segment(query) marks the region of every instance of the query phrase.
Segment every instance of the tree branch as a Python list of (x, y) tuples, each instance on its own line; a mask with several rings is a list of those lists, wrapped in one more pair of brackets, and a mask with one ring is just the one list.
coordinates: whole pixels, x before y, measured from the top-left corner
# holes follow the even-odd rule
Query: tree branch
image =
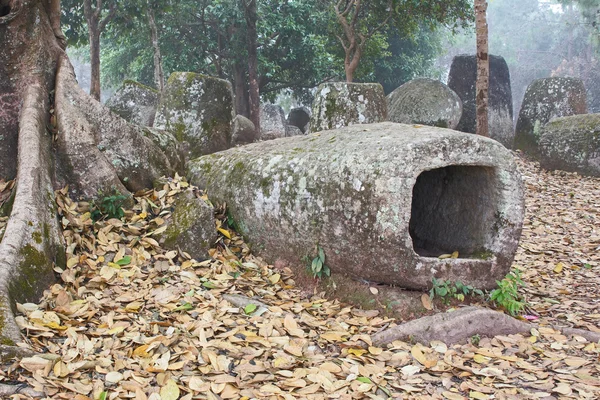
[(99, 32), (103, 32), (106, 26), (114, 17), (116, 13), (117, 7), (116, 8), (116, 3), (112, 3), (110, 7), (108, 15), (100, 22), (99, 27)]

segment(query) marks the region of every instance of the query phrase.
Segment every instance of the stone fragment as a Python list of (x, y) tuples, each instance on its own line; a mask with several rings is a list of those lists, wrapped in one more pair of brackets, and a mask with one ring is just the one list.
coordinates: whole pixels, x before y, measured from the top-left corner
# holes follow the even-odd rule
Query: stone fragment
[(186, 158), (185, 160), (186, 155), (185, 146), (176, 139), (173, 134), (167, 131), (150, 127), (144, 127), (142, 130), (143, 135), (148, 138), (151, 139), (154, 144), (160, 148), (167, 157), (174, 172), (183, 174)]
[(288, 126), (294, 126), (299, 128), (303, 133), (308, 133), (304, 130), (306, 126), (310, 121), (311, 113), (309, 108), (303, 106), (301, 107), (292, 108), (289, 113), (287, 118), (287, 122)]
[(387, 104), (382, 85), (373, 83), (357, 83), (335, 82), (320, 84), (317, 90), (313, 104), (310, 126), (311, 133), (326, 130), (334, 129), (355, 124), (364, 124), (382, 122), (387, 119)]
[(561, 170), (578, 173), (589, 176), (600, 176), (600, 114), (586, 114), (557, 118), (547, 123), (543, 129), (539, 143), (540, 153), (540, 167), (551, 170)]
[(152, 88), (130, 80), (126, 80), (118, 90), (107, 100), (106, 105), (111, 111), (115, 113), (128, 122), (138, 125), (151, 127), (153, 124), (159, 99), (159, 92)]
[[(509, 270), (518, 244), (524, 212), (522, 183), (511, 153), (495, 140), (434, 127), (387, 123), (359, 125), (271, 142), (262, 142), (199, 158), (190, 162), (188, 172), (192, 182), (206, 189), (213, 203), (226, 202), (239, 230), (253, 245), (253, 249), (271, 263), (280, 262), (304, 271), (306, 266), (302, 260), (314, 258), (316, 245), (323, 249), (332, 274), (346, 274), (366, 280), (422, 290), (430, 286), (433, 277), (470, 284), (478, 288), (491, 289)], [(458, 258), (439, 259), (440, 255), (458, 252)]]
[(181, 142), (185, 141), (189, 143), (188, 152), (191, 158), (227, 149), (231, 146), (232, 132), (232, 123), (234, 116), (233, 96), (231, 86), (228, 81), (204, 75), (187, 72), (175, 72), (169, 78), (158, 109), (154, 125), (157, 128), (169, 131)]
[(263, 104), (260, 109), (260, 128), (261, 132), (260, 137), (261, 140), (271, 140), (285, 137), (287, 132), (287, 124), (284, 111), (281, 106), (272, 104)]
[(232, 144), (234, 145), (252, 143), (257, 139), (256, 130), (254, 125), (251, 120), (241, 115), (237, 115), (233, 121), (233, 129)]
[[(510, 77), (510, 73), (506, 62), (503, 57), (490, 55), (490, 77), (489, 88), (488, 123), (490, 137), (498, 141), (508, 148), (512, 148), (514, 139), (512, 94)], [(476, 87), (477, 63), (475, 55), (458, 55), (453, 60), (449, 74), (448, 81), (449, 88), (456, 92), (462, 101), (463, 109), (462, 117), (456, 129), (463, 132), (476, 133)]]
[(526, 90), (516, 127), (515, 148), (520, 149), (534, 156), (539, 156), (539, 141), (544, 125), (554, 118), (587, 113), (587, 100), (586, 93), (582, 80), (575, 78), (554, 77), (535, 80)]
[(419, 78), (410, 81), (397, 88), (387, 96), (388, 108), (388, 116), (390, 121), (394, 122), (410, 124), (420, 124), (455, 129), (459, 122), (462, 115), (462, 102), (456, 93), (443, 83), (436, 80), (425, 78)]
[(301, 129), (295, 126), (291, 125), (287, 127), (287, 129), (286, 136), (289, 137), (294, 136), (303, 135), (303, 133)]
[(170, 218), (166, 221), (167, 227), (166, 231), (159, 235), (158, 240), (165, 248), (175, 250), (179, 247), (182, 250), (188, 253), (197, 260), (202, 260), (208, 258), (208, 251), (213, 243), (217, 240), (217, 233), (214, 220), (214, 209), (201, 199), (197, 197), (193, 191), (189, 190), (178, 195), (173, 205), (174, 210)]

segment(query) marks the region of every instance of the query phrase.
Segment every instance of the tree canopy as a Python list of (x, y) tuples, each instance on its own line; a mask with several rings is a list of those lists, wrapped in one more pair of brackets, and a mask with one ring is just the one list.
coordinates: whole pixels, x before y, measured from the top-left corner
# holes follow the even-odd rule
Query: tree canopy
[[(358, 0), (266, 0), (257, 2), (257, 72), (259, 89), (263, 99), (273, 100), (282, 89), (290, 89), (299, 97), (308, 95), (309, 89), (324, 81), (348, 78), (347, 61), (349, 57), (355, 60), (351, 78), (360, 81), (379, 81), (389, 91), (426, 70), (441, 48), (437, 28), (441, 26), (454, 28), (472, 21), (472, 7), (468, 0), (439, 1), (386, 0), (365, 2)], [(237, 98), (244, 97), (236, 106), (247, 115), (248, 65), (247, 27), (242, 0), (171, 0), (163, 2), (136, 0), (131, 2), (119, 2), (114, 16), (102, 34), (101, 58), (104, 84), (116, 86), (124, 79), (133, 79), (149, 85), (155, 85), (155, 63), (147, 12), (153, 9), (163, 69), (167, 73), (184, 70), (208, 74), (229, 80), (233, 83)], [(68, 0), (63, 3), (63, 22), (70, 45), (79, 46), (87, 44), (86, 23), (81, 3)], [(107, 14), (112, 2), (105, 0), (102, 13)], [(351, 49), (352, 34), (356, 38), (355, 49)], [(347, 30), (342, 21), (347, 21)]]

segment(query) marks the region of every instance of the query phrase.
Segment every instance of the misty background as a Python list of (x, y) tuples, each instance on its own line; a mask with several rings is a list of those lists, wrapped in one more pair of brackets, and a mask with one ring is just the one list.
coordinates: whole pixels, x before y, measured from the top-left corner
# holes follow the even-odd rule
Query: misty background
[[(527, 86), (535, 79), (554, 76), (575, 77), (583, 80), (588, 93), (589, 113), (600, 113), (600, 72), (598, 31), (596, 23), (600, 18), (597, 14), (596, 20), (585, 17), (575, 4), (552, 0), (490, 0), (488, 9), (489, 41), (490, 54), (504, 57), (510, 69), (515, 121), (518, 115)], [(475, 27), (453, 31), (443, 28), (433, 32), (421, 32), (409, 41), (410, 45), (391, 40), (388, 48), (382, 54), (386, 57), (373, 62), (375, 73), (360, 77), (356, 81), (377, 81), (377, 68), (384, 68), (386, 62), (405, 63), (407, 73), (394, 82), (381, 82), (387, 94), (405, 81), (418, 77), (430, 77), (446, 83), (453, 57), (459, 54), (475, 54)], [(142, 80), (134, 68), (122, 68), (110, 43), (102, 44), (102, 101), (106, 101), (124, 79)], [(69, 48), (69, 54), (80, 84), (84, 90), (89, 91), (90, 80), (89, 47)], [(269, 100), (282, 106), (286, 111), (303, 102), (294, 98), (291, 90), (283, 90), (276, 96), (270, 96)], [(133, 57), (135, 63), (141, 62)]]

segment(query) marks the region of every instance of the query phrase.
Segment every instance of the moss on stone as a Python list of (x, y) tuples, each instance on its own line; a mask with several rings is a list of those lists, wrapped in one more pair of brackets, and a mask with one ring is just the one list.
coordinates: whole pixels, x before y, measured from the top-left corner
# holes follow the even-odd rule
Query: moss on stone
[(50, 261), (45, 254), (29, 244), (22, 247), (19, 253), (22, 259), (18, 269), (20, 275), (18, 279), (13, 279), (10, 285), (9, 292), (14, 299), (33, 299), (36, 295), (33, 283), (39, 280), (42, 271), (50, 266)]
[(42, 233), (39, 231), (35, 231), (32, 233), (32, 237), (34, 241), (38, 244), (41, 244), (42, 242)]
[(123, 81), (122, 86), (136, 86), (144, 90), (150, 91), (159, 94), (159, 91), (156, 89), (133, 80), (131, 80), (127, 79)]

